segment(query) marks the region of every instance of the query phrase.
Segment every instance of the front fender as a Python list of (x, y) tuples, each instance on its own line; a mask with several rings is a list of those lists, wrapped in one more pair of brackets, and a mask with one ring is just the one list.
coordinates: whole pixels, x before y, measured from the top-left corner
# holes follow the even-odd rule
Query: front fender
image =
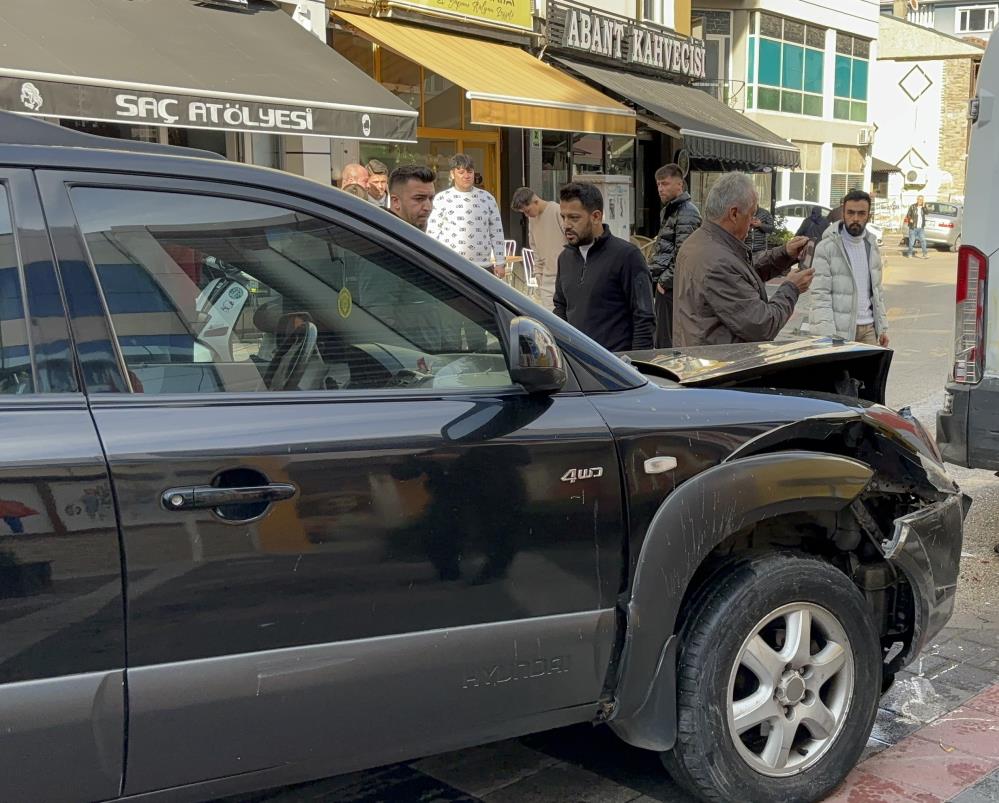
[(671, 749), (675, 735), (675, 629), (680, 605), (696, 571), (714, 548), (731, 535), (760, 521), (794, 512), (841, 510), (861, 494), (873, 476), (872, 468), (860, 462), (836, 455), (797, 451), (754, 456), (718, 465), (683, 484), (667, 498), (654, 517), (641, 550), (626, 610), (627, 626), (611, 724), (621, 737), (633, 745), (654, 750)]

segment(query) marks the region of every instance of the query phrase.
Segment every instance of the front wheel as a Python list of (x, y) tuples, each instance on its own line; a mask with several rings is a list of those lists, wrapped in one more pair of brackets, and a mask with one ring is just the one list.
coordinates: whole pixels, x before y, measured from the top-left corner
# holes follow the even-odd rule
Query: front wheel
[(821, 560), (784, 554), (772, 554), (733, 564), (731, 572), (715, 574), (716, 588), (708, 594), (683, 629), (678, 660), (678, 733), (674, 749), (662, 757), (673, 778), (702, 799), (713, 801), (820, 801), (845, 778), (863, 751), (872, 727), (882, 684), (880, 645), (865, 598), (843, 573)]

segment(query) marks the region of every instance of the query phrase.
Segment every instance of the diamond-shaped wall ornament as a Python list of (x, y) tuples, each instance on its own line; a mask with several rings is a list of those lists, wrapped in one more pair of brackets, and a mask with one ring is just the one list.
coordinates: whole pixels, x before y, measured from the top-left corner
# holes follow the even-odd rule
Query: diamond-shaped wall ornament
[(905, 94), (909, 97), (911, 101), (915, 102), (934, 84), (930, 78), (922, 69), (919, 65), (915, 65), (899, 82), (899, 85)]

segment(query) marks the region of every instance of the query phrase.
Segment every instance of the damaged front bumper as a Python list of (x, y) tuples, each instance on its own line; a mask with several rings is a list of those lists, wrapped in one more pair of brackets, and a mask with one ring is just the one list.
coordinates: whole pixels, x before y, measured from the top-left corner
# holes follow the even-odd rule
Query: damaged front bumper
[(932, 638), (945, 626), (953, 611), (962, 548), (964, 520), (972, 500), (962, 493), (954, 493), (939, 501), (896, 520), (892, 537), (882, 543), (883, 554), (903, 572), (914, 590), (915, 610), (914, 634), (909, 650), (902, 662), (903, 666), (912, 661)]

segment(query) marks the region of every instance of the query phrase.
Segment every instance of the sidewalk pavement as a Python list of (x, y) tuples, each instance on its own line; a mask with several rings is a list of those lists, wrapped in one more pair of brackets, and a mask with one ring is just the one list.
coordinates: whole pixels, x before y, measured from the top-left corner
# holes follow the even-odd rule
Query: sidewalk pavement
[[(999, 798), (999, 623), (971, 614), (959, 614), (883, 697), (875, 726), (861, 762), (828, 803), (995, 803)], [(626, 746), (606, 728), (580, 725), (239, 799), (245, 803), (289, 803), (295, 801), (350, 803), (635, 803), (694, 803), (669, 779), (656, 754)]]

